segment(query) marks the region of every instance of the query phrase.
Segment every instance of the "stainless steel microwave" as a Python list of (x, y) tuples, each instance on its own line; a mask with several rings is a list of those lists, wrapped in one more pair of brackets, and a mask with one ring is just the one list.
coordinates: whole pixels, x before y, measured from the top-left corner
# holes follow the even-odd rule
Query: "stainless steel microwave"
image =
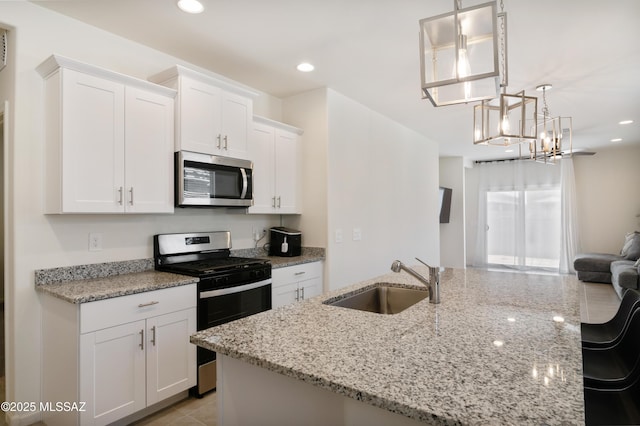
[(177, 151), (175, 155), (175, 186), (176, 190), (175, 203), (177, 207), (189, 207), (193, 206), (208, 207), (247, 207), (253, 204), (252, 180), (253, 163), (247, 160), (183, 151)]

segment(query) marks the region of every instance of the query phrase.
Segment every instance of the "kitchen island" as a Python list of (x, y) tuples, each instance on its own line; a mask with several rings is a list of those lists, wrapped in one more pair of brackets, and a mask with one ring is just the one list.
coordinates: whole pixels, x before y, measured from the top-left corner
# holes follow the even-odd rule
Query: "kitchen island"
[[(399, 286), (422, 287), (414, 278), (405, 273), (391, 273), (311, 299), (199, 332), (190, 338), (193, 343), (218, 352), (218, 425), (247, 424), (386, 424), (497, 425), (584, 424), (584, 414), (578, 281), (574, 276), (533, 275), (468, 269), (445, 271), (441, 276), (441, 304), (433, 305), (426, 299), (397, 314), (385, 315), (323, 304), (381, 282)], [(418, 266), (415, 270), (428, 276), (426, 268)]]

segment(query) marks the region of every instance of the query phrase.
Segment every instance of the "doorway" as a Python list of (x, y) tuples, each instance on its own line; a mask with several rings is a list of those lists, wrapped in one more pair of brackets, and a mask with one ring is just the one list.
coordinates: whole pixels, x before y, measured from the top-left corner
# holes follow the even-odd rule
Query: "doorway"
[(560, 228), (561, 194), (559, 188), (529, 189), (513, 191), (487, 191), (487, 263), (492, 266), (529, 270), (535, 269), (542, 270), (557, 271), (559, 267), (560, 247)]

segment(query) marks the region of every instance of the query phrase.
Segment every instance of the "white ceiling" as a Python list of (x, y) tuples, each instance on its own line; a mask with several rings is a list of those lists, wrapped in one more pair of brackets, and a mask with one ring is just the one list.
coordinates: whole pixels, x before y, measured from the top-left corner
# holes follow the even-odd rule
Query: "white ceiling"
[[(324, 86), (329, 87), (439, 142), (441, 156), (463, 156), (473, 159), (513, 157), (502, 147), (472, 146), (473, 105), (434, 108), (427, 100), (421, 99), (418, 48), (418, 20), (453, 10), (453, 0), (202, 0), (206, 9), (201, 15), (188, 15), (178, 10), (174, 0), (48, 0), (33, 2), (144, 44), (280, 98)], [(509, 93), (526, 90), (528, 95), (539, 96), (539, 110), (543, 102), (535, 87), (542, 83), (554, 84), (547, 97), (551, 115), (573, 116), (573, 149), (595, 150), (612, 145), (610, 138), (624, 138), (619, 144), (640, 143), (640, 0), (503, 0), (508, 17)], [(317, 70), (308, 74), (299, 73), (294, 67), (301, 61), (313, 62)], [(632, 125), (622, 126), (617, 123), (625, 119), (635, 120)], [(462, 0), (463, 7), (471, 5), (473, 0)]]

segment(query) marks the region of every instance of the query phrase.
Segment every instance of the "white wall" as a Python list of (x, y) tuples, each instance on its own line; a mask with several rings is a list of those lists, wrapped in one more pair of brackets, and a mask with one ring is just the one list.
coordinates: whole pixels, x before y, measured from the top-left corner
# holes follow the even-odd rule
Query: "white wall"
[[(302, 173), (302, 216), (283, 217), (287, 226), (303, 231), (302, 237), (303, 245), (327, 248), (327, 177), (328, 128), (327, 105), (327, 93), (325, 89), (319, 89), (287, 98), (283, 104), (283, 116), (286, 117), (286, 121), (304, 130), (302, 137), (302, 155), (304, 166)], [(326, 263), (324, 269), (328, 269)]]
[[(40, 308), (38, 295), (34, 288), (34, 269), (152, 257), (152, 236), (157, 233), (202, 230), (231, 230), (235, 248), (252, 247), (252, 227), (267, 227), (279, 224), (278, 216), (234, 214), (227, 210), (197, 209), (178, 210), (172, 215), (43, 215), (42, 201), (43, 195), (42, 174), (43, 164), (42, 103), (42, 80), (34, 69), (53, 52), (136, 77), (145, 78), (178, 63), (196, 68), (175, 58), (23, 1), (1, 1), (0, 6), (0, 26), (13, 27), (10, 36), (16, 47), (9, 52), (10, 64), (0, 75), (0, 101), (10, 100), (10, 133), (8, 137), (7, 175), (9, 188), (7, 208), (8, 219), (7, 284), (7, 401), (40, 401)], [(280, 118), (280, 100), (263, 95), (256, 102), (256, 113), (276, 119)], [(103, 252), (88, 252), (88, 232), (103, 233)]]
[[(304, 212), (298, 225), (305, 235), (326, 242), (327, 254), (326, 281), (330, 290), (388, 272), (391, 264), (396, 258), (412, 265), (416, 256), (435, 265), (439, 264), (438, 199), (438, 168), (437, 145), (403, 126), (330, 89), (318, 89), (283, 101), (283, 117), (294, 125), (305, 128), (304, 143), (318, 146), (304, 148), (310, 156), (305, 163), (305, 179), (316, 182), (307, 188), (313, 188), (317, 192), (307, 194), (313, 201), (313, 207), (305, 202)], [(361, 231), (361, 240), (353, 240), (354, 229)], [(342, 242), (337, 242), (336, 233), (342, 233)], [(306, 214), (311, 211), (316, 218)], [(321, 192), (326, 187), (326, 196)]]
[(440, 224), (440, 266), (456, 268), (466, 268), (465, 221), (465, 166), (463, 157), (441, 157), (439, 164), (439, 172), (440, 186), (452, 189), (452, 193), (450, 219), (449, 223)]
[(624, 242), (624, 235), (629, 232), (640, 229), (640, 218), (636, 217), (640, 212), (640, 141), (634, 144), (598, 150), (595, 156), (574, 156), (574, 168), (576, 180), (580, 235), (583, 252), (619, 253)]

